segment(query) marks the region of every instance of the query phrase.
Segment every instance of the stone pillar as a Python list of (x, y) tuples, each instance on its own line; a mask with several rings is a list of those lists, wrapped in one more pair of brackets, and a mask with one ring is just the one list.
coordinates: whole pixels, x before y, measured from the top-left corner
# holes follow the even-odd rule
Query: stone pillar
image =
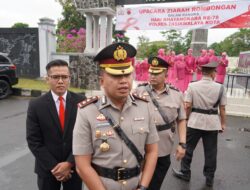
[[(207, 49), (208, 32), (208, 30), (206, 29), (195, 29), (197, 30), (193, 30), (192, 34), (192, 38), (191, 47), (193, 50), (193, 55), (195, 56), (199, 56), (200, 54), (200, 50), (203, 49)], [(200, 0), (199, 3), (209, 2), (209, 0)]]
[(86, 13), (86, 45), (85, 52), (88, 53), (89, 53), (93, 51), (93, 44), (92, 46), (93, 40), (93, 30), (92, 25), (93, 21), (92, 16), (90, 13)]
[(193, 55), (195, 56), (199, 56), (200, 54), (200, 50), (202, 49), (206, 49), (207, 47), (208, 31), (207, 29), (195, 29), (197, 30), (193, 30), (192, 34), (192, 38), (191, 47), (193, 50)]
[(106, 14), (101, 13), (100, 18), (100, 45), (99, 49), (104, 49), (102, 48), (106, 47), (106, 43), (107, 29), (107, 20), (106, 22), (107, 17)]
[(113, 27), (112, 21), (113, 17), (112, 15), (108, 15), (107, 18), (107, 44), (105, 45), (108, 45), (112, 43), (112, 39)]
[(99, 42), (100, 38), (99, 35), (100, 37), (99, 32), (99, 15), (95, 15), (93, 16), (94, 20), (94, 26), (93, 37), (94, 43), (93, 41), (94, 48), (94, 52), (97, 52), (99, 48)]
[(45, 68), (48, 62), (50, 62), (52, 59), (52, 53), (56, 53), (56, 31), (55, 27), (54, 20), (47, 18), (41, 18), (39, 24), (38, 22), (39, 30), (39, 48), (40, 66), (40, 77), (44, 77), (46, 74), (46, 70)]

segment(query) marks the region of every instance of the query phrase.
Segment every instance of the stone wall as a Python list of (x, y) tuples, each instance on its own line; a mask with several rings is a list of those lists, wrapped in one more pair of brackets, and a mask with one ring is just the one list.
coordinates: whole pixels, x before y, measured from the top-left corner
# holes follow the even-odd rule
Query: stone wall
[(69, 65), (71, 72), (71, 86), (89, 90), (98, 90), (100, 89), (98, 77), (98, 69), (97, 64), (93, 62), (93, 57), (89, 56), (79, 55), (70, 55), (69, 60)]
[(17, 67), (17, 74), (19, 77), (23, 77), (34, 78), (39, 77), (40, 72), (39, 65), (39, 51), (38, 28), (19, 28), (21, 29), (13, 28), (0, 28), (0, 52), (7, 53), (9, 57)]

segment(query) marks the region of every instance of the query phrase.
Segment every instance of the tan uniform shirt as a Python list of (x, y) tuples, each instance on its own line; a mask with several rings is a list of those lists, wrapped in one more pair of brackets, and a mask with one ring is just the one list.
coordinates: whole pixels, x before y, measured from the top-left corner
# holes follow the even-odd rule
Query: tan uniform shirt
[[(169, 122), (176, 121), (186, 119), (186, 113), (184, 107), (184, 105), (183, 96), (181, 92), (169, 87), (167, 84), (166, 87), (160, 94), (158, 94), (150, 87), (152, 93), (166, 115), (166, 118), (167, 116)], [(167, 130), (160, 131), (158, 132), (160, 139), (159, 143), (158, 141), (159, 152), (158, 156), (160, 157), (168, 155), (172, 152), (172, 150), (174, 142), (174, 133), (171, 132), (171, 128)], [(155, 125), (161, 125), (165, 124), (165, 123), (161, 115), (158, 110), (154, 105), (147, 91), (145, 86), (140, 86), (134, 91), (140, 95), (145, 96), (148, 101), (149, 101), (152, 108), (151, 111), (152, 114), (154, 119)], [(175, 128), (177, 123), (175, 122)]]
[[(209, 77), (203, 77), (202, 80), (196, 82), (190, 83), (185, 96), (185, 102), (187, 102), (192, 103), (192, 107), (195, 108), (203, 109), (207, 110), (212, 109), (214, 104), (217, 102), (219, 95), (221, 84), (215, 82)], [(188, 127), (197, 129), (208, 130), (208, 131), (213, 130), (221, 130), (221, 124), (219, 115), (211, 115), (194, 112), (192, 112), (189, 117), (188, 123)], [(227, 101), (225, 89), (224, 89), (219, 105), (226, 105)]]
[[(120, 138), (113, 129), (105, 118), (102, 117), (95, 104), (93, 103), (83, 108), (78, 110), (78, 112), (73, 134), (73, 155), (92, 155), (92, 163), (109, 168), (119, 167), (132, 168), (138, 165), (138, 161), (134, 155), (124, 142)], [(146, 154), (144, 150), (146, 144), (150, 144), (157, 143), (159, 139), (154, 123), (149, 111), (149, 106), (148, 102), (136, 99), (131, 96), (129, 96), (121, 112), (110, 100), (103, 97), (99, 100), (100, 104), (100, 109), (104, 107), (111, 114), (115, 121), (119, 122), (120, 126), (129, 138), (135, 145), (142, 155)], [(126, 180), (125, 183), (119, 182), (112, 179), (101, 177), (102, 182), (107, 190), (129, 190), (136, 189), (139, 182), (139, 176)], [(101, 144), (105, 139), (110, 146), (109, 151), (103, 153), (100, 149)], [(101, 131), (101, 137), (96, 137), (97, 131)]]

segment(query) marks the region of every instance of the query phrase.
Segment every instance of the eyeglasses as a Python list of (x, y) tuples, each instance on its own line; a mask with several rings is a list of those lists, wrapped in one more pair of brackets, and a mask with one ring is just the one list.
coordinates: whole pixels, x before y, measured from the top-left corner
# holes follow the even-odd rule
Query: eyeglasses
[(70, 77), (69, 75), (49, 75), (50, 78), (56, 81), (59, 81), (61, 79), (64, 81), (68, 81)]

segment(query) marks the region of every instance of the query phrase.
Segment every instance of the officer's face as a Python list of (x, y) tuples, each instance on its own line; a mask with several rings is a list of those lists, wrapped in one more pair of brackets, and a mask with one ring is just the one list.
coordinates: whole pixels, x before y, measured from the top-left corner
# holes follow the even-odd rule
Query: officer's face
[(64, 66), (54, 66), (53, 68), (52, 66), (48, 72), (48, 75), (46, 79), (48, 84), (49, 84), (50, 88), (53, 92), (59, 96), (61, 96), (65, 93), (69, 86), (70, 80), (69, 70), (68, 67)]
[(104, 71), (102, 75), (100, 78), (100, 82), (102, 87), (103, 87), (106, 94), (109, 98), (117, 100), (122, 100), (126, 99), (130, 92), (132, 87), (132, 74), (118, 75), (112, 75), (105, 72)]
[(150, 73), (150, 84), (154, 86), (154, 85), (159, 86), (157, 85), (161, 85), (165, 83), (166, 71), (163, 71), (163, 72), (155, 74), (154, 73)]

